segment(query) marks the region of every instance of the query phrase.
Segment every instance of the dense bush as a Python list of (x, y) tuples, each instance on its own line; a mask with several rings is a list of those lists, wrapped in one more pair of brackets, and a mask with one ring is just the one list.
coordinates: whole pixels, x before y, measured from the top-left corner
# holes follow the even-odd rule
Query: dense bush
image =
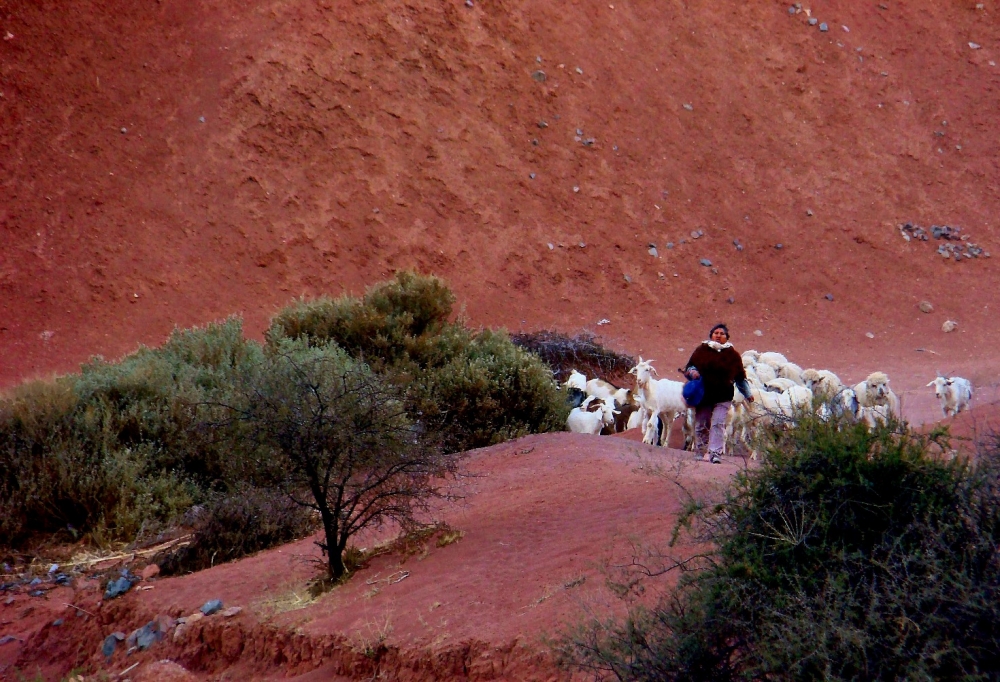
[(268, 336), (272, 343), (281, 338), (305, 339), (311, 343), (335, 342), (353, 357), (363, 360), (377, 373), (389, 368), (412, 364), (419, 368), (439, 366), (453, 358), (467, 342), (468, 332), (462, 325), (450, 322), (455, 295), (438, 279), (400, 271), (393, 280), (375, 285), (361, 298), (346, 296), (337, 299), (321, 298), (314, 301), (301, 301), (281, 311), (272, 321)]
[(763, 465), (740, 476), (723, 503), (700, 508), (692, 518), (698, 539), (714, 544), (715, 551), (696, 567), (688, 563), (676, 592), (653, 608), (635, 608), (627, 620), (586, 626), (564, 641), (564, 650), (573, 662), (603, 677), (630, 680), (768, 680), (995, 679), (1000, 675), (1000, 510), (1000, 467), (995, 453), (972, 464), (960, 462), (945, 463), (928, 456), (927, 441), (883, 428), (871, 434), (861, 427), (841, 429), (809, 419), (794, 430), (776, 437)]
[(406, 387), (412, 411), (425, 427), (435, 431), (448, 452), (492, 444), (525, 434), (563, 429), (568, 410), (549, 370), (537, 356), (516, 347), (504, 333), (486, 330), (475, 333), (459, 323), (450, 321), (454, 296), (438, 279), (400, 272), (394, 280), (374, 286), (362, 299), (348, 297), (301, 302), (279, 313), (267, 335), (272, 346), (284, 338), (303, 339), (313, 344), (333, 342), (398, 385)]
[(224, 489), (231, 483), (226, 471), (232, 464), (232, 453), (215, 435), (198, 429), (197, 406), (203, 402), (224, 400), (238, 369), (259, 362), (262, 348), (243, 339), (241, 323), (234, 319), (200, 329), (176, 331), (160, 349), (142, 348), (118, 362), (93, 361), (83, 366), (80, 374), (21, 386), (0, 400), (0, 546), (16, 545), (35, 533), (67, 532), (69, 538), (84, 532), (99, 541), (130, 540), (170, 523), (213, 487)]

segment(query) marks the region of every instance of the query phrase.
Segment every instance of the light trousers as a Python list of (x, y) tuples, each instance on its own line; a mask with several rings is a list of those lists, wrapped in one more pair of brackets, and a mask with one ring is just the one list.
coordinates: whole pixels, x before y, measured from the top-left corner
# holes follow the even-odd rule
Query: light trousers
[(695, 413), (695, 451), (703, 454), (707, 451), (709, 455), (716, 454), (721, 456), (724, 450), (725, 436), (725, 424), (726, 416), (731, 405), (731, 400), (713, 405), (699, 406)]

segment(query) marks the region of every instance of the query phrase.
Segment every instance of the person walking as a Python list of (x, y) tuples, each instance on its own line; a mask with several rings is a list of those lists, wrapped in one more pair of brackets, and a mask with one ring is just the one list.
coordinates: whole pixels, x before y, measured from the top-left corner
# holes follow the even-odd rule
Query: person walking
[(730, 334), (727, 325), (720, 323), (711, 328), (708, 340), (699, 345), (691, 355), (684, 373), (689, 380), (701, 379), (704, 390), (704, 396), (695, 409), (695, 451), (701, 453), (705, 461), (720, 464), (725, 442), (725, 419), (733, 400), (735, 386), (749, 402), (755, 401), (749, 389), (741, 356), (729, 341)]

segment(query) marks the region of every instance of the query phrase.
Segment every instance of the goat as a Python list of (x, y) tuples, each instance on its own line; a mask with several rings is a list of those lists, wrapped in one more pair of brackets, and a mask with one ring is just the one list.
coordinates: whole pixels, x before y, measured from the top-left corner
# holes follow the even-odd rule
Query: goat
[(598, 401), (593, 404), (597, 407), (596, 411), (589, 411), (591, 398), (588, 398), (582, 406), (572, 409), (567, 419), (567, 428), (570, 432), (599, 435), (604, 427), (614, 423), (616, 411), (611, 404), (606, 401)]
[[(656, 371), (652, 366), (652, 360), (643, 360), (640, 355), (639, 363), (628, 371), (636, 377), (636, 392), (639, 403), (649, 414), (644, 430), (643, 443), (662, 445), (669, 442), (673, 421), (677, 416), (686, 412), (688, 408), (683, 396), (683, 383), (664, 379), (655, 379)], [(657, 435), (657, 421), (662, 418), (665, 426)]]
[(971, 382), (961, 377), (947, 377), (939, 376), (926, 385), (934, 388), (935, 394), (938, 399), (944, 417), (954, 416), (969, 408), (973, 392)]

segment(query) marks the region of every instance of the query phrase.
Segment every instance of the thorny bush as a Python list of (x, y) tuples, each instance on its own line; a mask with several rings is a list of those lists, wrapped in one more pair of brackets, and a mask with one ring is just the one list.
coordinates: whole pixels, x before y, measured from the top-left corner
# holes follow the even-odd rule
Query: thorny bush
[(692, 504), (680, 524), (715, 549), (700, 557), (671, 558), (668, 551), (650, 550), (633, 561), (646, 580), (674, 569), (682, 572), (678, 587), (653, 606), (632, 606), (626, 620), (589, 623), (566, 635), (559, 646), (568, 664), (591, 671), (599, 679), (642, 680), (859, 680), (906, 679), (985, 680), (1000, 677), (1000, 491), (1000, 453), (994, 447), (974, 460), (945, 462), (930, 455), (933, 443), (894, 424), (869, 433), (864, 427), (805, 419), (795, 429), (775, 434), (763, 464), (739, 475), (721, 504)]

